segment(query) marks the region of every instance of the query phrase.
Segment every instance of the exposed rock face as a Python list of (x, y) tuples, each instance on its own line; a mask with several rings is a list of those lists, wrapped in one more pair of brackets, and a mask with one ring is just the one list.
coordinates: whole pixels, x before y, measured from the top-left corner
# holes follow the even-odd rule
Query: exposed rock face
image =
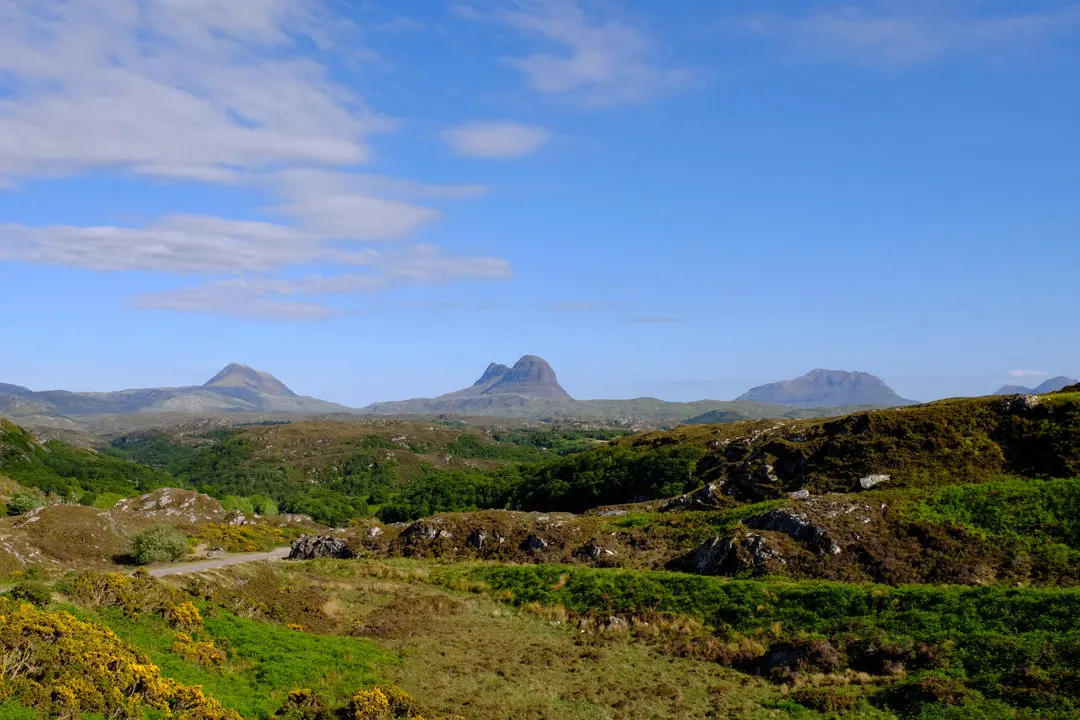
[(268, 373), (256, 370), (248, 366), (232, 362), (203, 386), (210, 388), (239, 388), (249, 390), (268, 395), (295, 397), (295, 393), (273, 376)]
[(721, 486), (717, 484), (708, 484), (702, 488), (667, 501), (660, 505), (659, 510), (665, 512), (676, 510), (700, 510), (717, 508), (722, 502)]
[[(543, 399), (570, 399), (569, 395), (558, 383), (555, 372), (547, 362), (538, 356), (528, 355), (518, 360), (512, 368), (502, 374), (497, 381), (493, 383), (481, 393), (485, 395), (502, 394), (508, 393)], [(490, 365), (488, 371), (493, 371)], [(497, 365), (494, 371), (498, 371)]]
[(816, 407), (869, 406), (888, 407), (915, 404), (897, 395), (882, 379), (867, 373), (817, 369), (795, 379), (754, 387), (736, 400), (809, 408)]
[(704, 541), (692, 554), (689, 559), (689, 566), (697, 573), (710, 575), (733, 574), (749, 570), (759, 573), (767, 572), (778, 564), (784, 564), (785, 560), (776, 548), (762, 535), (755, 533), (749, 533), (738, 541), (717, 536)]
[(345, 539), (326, 536), (312, 536), (304, 535), (293, 542), (288, 559), (294, 559), (307, 560), (319, 558), (326, 558), (347, 559), (354, 556)]
[(811, 524), (805, 514), (798, 513), (782, 508), (748, 520), (747, 526), (755, 529), (779, 532), (790, 536), (794, 539), (807, 545), (820, 554), (836, 555), (840, 553), (841, 549), (837, 543), (831, 539), (826, 529)]
[(506, 374), (510, 372), (511, 368), (505, 365), (492, 362), (487, 368), (481, 377), (474, 384), (472, 389), (478, 390), (482, 392), (486, 390), (503, 378)]
[(1001, 401), (1001, 406), (1004, 411), (1010, 413), (1014, 413), (1032, 409), (1040, 405), (1042, 400), (1038, 395), (1016, 395), (1007, 397)]
[(546, 549), (548, 546), (548, 542), (537, 535), (531, 534), (526, 539), (524, 543), (524, 549), (531, 551), (540, 551)]

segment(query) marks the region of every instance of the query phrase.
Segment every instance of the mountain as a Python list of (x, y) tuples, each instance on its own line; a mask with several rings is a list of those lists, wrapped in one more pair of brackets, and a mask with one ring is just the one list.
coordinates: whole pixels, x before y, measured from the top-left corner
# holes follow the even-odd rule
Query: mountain
[(374, 403), (362, 409), (361, 413), (388, 416), (425, 416), (434, 415), (493, 416), (548, 421), (601, 423), (636, 429), (680, 424), (688, 418), (708, 417), (710, 422), (734, 422), (740, 420), (769, 418), (824, 417), (838, 414), (838, 408), (785, 408), (772, 404), (707, 400), (692, 402), (668, 402), (654, 398), (642, 398), (622, 400), (575, 400), (559, 385), (554, 369), (542, 358), (526, 354), (513, 367), (491, 362), (474, 385), (438, 397)]
[(898, 395), (881, 379), (868, 373), (817, 369), (795, 379), (754, 387), (735, 401), (742, 401), (766, 403), (804, 408), (821, 407), (863, 406), (888, 407), (917, 404)]
[(1080, 381), (1063, 376), (1059, 376), (1046, 381), (1034, 388), (1028, 388), (1023, 386), (1013, 385), (1008, 385), (998, 389), (994, 394), (999, 395), (1024, 394), (1045, 394), (1059, 391), (1069, 386), (1076, 384)]
[(30, 392), (32, 392), (27, 388), (20, 386), (4, 383), (0, 383), (0, 396), (7, 395), (17, 395)]
[(246, 365), (233, 363), (227, 366), (202, 387), (209, 388), (240, 388), (250, 390), (272, 396), (297, 397), (295, 393), (275, 377), (268, 373), (256, 370)]
[(324, 413), (352, 412), (351, 408), (314, 398), (299, 396), (270, 374), (240, 364), (231, 364), (204, 385), (173, 388), (151, 388), (104, 392), (74, 392), (59, 390), (39, 392), (18, 388), (19, 392), (6, 394), (0, 391), (0, 414), (14, 418), (34, 418), (33, 425), (55, 425), (54, 420), (139, 413), (173, 413), (189, 415), (215, 415), (227, 413), (277, 412)]

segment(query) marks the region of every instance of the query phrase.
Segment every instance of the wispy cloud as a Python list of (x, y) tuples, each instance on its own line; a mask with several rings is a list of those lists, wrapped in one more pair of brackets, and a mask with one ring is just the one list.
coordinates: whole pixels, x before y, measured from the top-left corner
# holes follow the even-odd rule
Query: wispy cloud
[[(67, 266), (99, 271), (144, 271), (214, 278), (197, 287), (139, 297), (136, 306), (210, 312), (226, 306), (233, 315), (300, 319), (324, 317), (334, 309), (293, 296), (371, 292), (400, 285), (509, 276), (507, 263), (493, 258), (457, 258), (427, 244), (389, 254), (358, 244), (402, 239), (442, 217), (444, 203), (483, 196), (488, 189), (477, 185), (441, 185), (355, 172), (355, 166), (371, 158), (370, 137), (396, 128), (396, 123), (371, 111), (357, 92), (334, 81), (329, 63), (374, 59), (360, 43), (360, 31), (321, 0), (169, 0), (0, 0), (0, 188), (11, 189), (26, 177), (60, 178), (108, 169), (138, 176), (202, 183), (245, 185), (267, 196), (265, 211), (281, 222), (177, 214), (129, 227), (0, 225), (0, 260)], [(296, 281), (281, 278), (313, 264), (340, 266), (344, 274)], [(419, 30), (409, 18), (398, 18), (385, 31)], [(369, 274), (350, 272), (360, 266)]]
[(1042, 378), (1049, 377), (1051, 373), (1047, 371), (1039, 370), (1034, 370), (1014, 369), (1009, 372), (1009, 376), (1013, 378)]
[(978, 3), (953, 3), (879, 0), (871, 3), (843, 4), (804, 15), (778, 13), (762, 14), (750, 18), (745, 25), (750, 31), (782, 42), (808, 55), (854, 61), (861, 64), (899, 68), (932, 61), (952, 54), (999, 54), (1003, 51), (1037, 44), (1055, 36), (1066, 36), (1080, 30), (1080, 4), (1070, 3), (1051, 10), (1034, 10), (1010, 13), (988, 13), (981, 10)]
[(504, 260), (488, 257), (461, 257), (447, 255), (433, 245), (418, 245), (403, 251), (388, 253), (373, 252), (366, 259), (369, 272), (334, 276), (310, 275), (298, 279), (240, 278), (211, 282), (192, 287), (137, 296), (131, 300), (136, 307), (184, 312), (206, 312), (230, 315), (300, 320), (330, 317), (342, 312), (333, 305), (296, 299), (305, 296), (329, 296), (373, 293), (407, 285), (420, 286), (448, 283), (465, 279), (478, 280), (504, 279), (511, 275), (511, 269)]
[(502, 159), (520, 158), (533, 153), (549, 140), (551, 133), (540, 127), (512, 122), (490, 121), (474, 121), (451, 128), (443, 132), (443, 138), (452, 150), (459, 155), (471, 157)]
[(549, 46), (548, 50), (524, 56), (507, 58), (506, 62), (523, 73), (529, 87), (542, 93), (566, 97), (590, 106), (611, 106), (639, 103), (686, 86), (693, 77), (687, 69), (667, 66), (655, 58), (653, 43), (645, 32), (617, 19), (590, 15), (576, 0), (492, 0), (457, 7), (459, 14), (475, 20), (494, 22), (510, 27)]

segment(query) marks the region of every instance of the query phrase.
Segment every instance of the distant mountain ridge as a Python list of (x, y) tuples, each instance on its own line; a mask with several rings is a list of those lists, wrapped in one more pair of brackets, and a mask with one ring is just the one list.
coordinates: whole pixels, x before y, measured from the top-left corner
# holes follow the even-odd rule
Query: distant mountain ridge
[(1017, 385), (1007, 385), (1000, 388), (993, 394), (997, 395), (1026, 394), (1045, 394), (1059, 391), (1065, 388), (1078, 383), (1078, 380), (1062, 376), (1049, 379), (1034, 388), (1029, 388)]
[(792, 380), (771, 383), (753, 388), (735, 400), (738, 401), (764, 403), (804, 408), (857, 406), (866, 407), (888, 407), (917, 404), (917, 402), (903, 398), (893, 391), (882, 379), (868, 373), (820, 369), (816, 369)]
[(4, 383), (0, 383), (0, 396), (9, 395), (16, 395), (31, 392), (29, 389), (21, 386)]
[[(34, 391), (11, 385), (0, 386), (0, 414), (12, 417), (59, 417), (120, 414), (143, 412), (165, 412), (195, 414), (207, 414), (249, 412), (350, 412), (351, 408), (314, 398), (298, 396), (273, 375), (233, 362), (204, 385), (173, 388), (151, 388), (104, 392)], [(6, 393), (1, 388), (15, 388), (16, 392)]]

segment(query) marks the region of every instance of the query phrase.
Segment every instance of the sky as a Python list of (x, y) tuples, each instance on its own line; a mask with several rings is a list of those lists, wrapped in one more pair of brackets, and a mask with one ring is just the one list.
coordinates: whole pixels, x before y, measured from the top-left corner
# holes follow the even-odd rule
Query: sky
[(744, 0), (243, 0), (0, 0), (0, 285), (5, 311), (0, 382), (81, 391), (201, 384), (230, 361), (270, 371), (298, 392), (348, 404), (437, 395), (471, 384), (488, 364), (536, 353), (550, 362), (575, 398), (731, 399), (750, 387), (822, 368), (871, 371), (914, 400), (989, 393), (1004, 383), (1035, 385), (1052, 375), (1080, 375), (1076, 271), (1080, 263), (1080, 2), (1045, 0), (890, 0), (763, 3)]

